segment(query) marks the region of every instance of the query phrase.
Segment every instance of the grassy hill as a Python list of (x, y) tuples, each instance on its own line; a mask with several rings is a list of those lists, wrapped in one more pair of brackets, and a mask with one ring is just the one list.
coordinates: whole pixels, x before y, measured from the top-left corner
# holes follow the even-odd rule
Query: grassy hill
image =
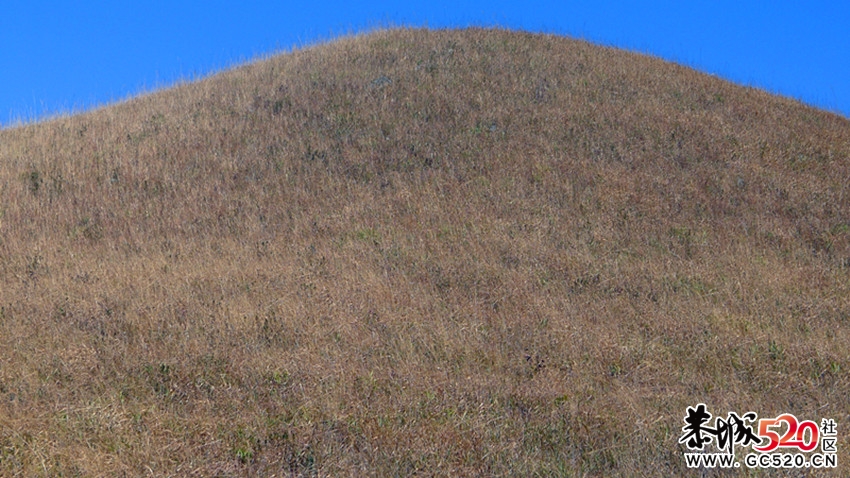
[(850, 439), (850, 125), (847, 119), (653, 58), (554, 36), (475, 29), (459, 31), (394, 30), (343, 39), (277, 57), (92, 112), (0, 132), (0, 475), (50, 476), (495, 475), (631, 476), (687, 473), (680, 439), (686, 408), (704, 402), (714, 414), (755, 412), (763, 419), (791, 412), (801, 419), (833, 418), (839, 423), (839, 469), (848, 470)]

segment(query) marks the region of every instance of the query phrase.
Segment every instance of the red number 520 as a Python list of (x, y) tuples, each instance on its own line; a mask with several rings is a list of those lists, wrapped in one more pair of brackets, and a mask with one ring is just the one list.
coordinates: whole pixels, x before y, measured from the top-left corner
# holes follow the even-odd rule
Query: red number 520
[[(759, 420), (759, 426), (758, 435), (763, 438), (767, 438), (769, 441), (766, 445), (753, 447), (756, 450), (762, 452), (770, 452), (779, 447), (795, 447), (804, 452), (810, 451), (816, 448), (819, 442), (819, 430), (817, 424), (812, 421), (804, 421), (799, 423), (795, 416), (791, 414), (783, 414), (773, 419), (763, 419)], [(782, 437), (775, 431), (770, 428), (779, 427), (781, 422), (788, 423), (788, 429)], [(809, 440), (805, 442), (805, 432), (807, 428), (810, 431)]]

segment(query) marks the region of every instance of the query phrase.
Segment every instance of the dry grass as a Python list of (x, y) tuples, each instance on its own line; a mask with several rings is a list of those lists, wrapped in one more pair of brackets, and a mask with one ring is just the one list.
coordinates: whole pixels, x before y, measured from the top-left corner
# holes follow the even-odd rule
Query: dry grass
[(397, 30), (344, 39), (282, 56), (98, 111), (0, 132), (0, 474), (11, 476), (561, 475), (628, 476), (686, 473), (679, 437), (686, 407), (704, 401), (712, 411), (757, 411), (762, 418), (788, 411), (806, 419), (835, 418), (839, 424), (839, 464), (844, 471), (850, 458), (850, 359), (850, 124), (846, 119), (654, 59), (557, 37), (475, 29), (463, 31)]

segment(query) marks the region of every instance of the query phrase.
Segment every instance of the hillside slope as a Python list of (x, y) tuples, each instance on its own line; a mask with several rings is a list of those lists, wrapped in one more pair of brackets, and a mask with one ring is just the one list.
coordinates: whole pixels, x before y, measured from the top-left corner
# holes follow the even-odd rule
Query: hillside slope
[[(0, 474), (112, 476), (321, 474), (334, 475), (678, 475), (686, 471), (679, 439), (686, 408), (704, 402), (714, 414), (757, 412), (763, 419), (787, 412), (803, 419), (833, 418), (846, 431), (850, 412), (850, 121), (656, 59), (553, 36), (476, 29), (460, 31), (395, 30), (344, 39), (280, 56), (104, 109), (0, 132)], [(850, 439), (839, 433), (839, 464), (846, 469)]]

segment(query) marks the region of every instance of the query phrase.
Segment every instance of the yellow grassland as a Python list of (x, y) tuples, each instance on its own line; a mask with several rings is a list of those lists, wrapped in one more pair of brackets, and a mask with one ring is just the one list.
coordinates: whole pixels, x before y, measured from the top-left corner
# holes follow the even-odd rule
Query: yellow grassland
[(678, 476), (687, 473), (679, 439), (686, 407), (705, 402), (713, 413), (756, 411), (761, 418), (792, 412), (802, 419), (838, 421), (840, 470), (850, 465), (850, 122), (845, 118), (657, 59), (556, 36), (485, 29), (447, 30), (397, 29), (350, 37), (278, 56), (98, 110), (0, 131), (0, 476)]

